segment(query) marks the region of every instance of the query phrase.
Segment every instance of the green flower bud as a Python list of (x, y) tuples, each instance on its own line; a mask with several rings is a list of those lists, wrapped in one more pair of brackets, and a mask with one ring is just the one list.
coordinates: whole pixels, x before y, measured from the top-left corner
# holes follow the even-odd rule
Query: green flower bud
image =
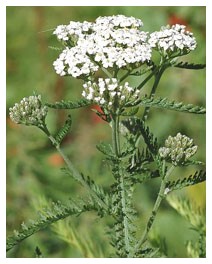
[(159, 154), (161, 158), (166, 160), (172, 163), (176, 166), (176, 165), (183, 164), (191, 157), (197, 152), (197, 146), (193, 144), (193, 139), (188, 138), (187, 136), (183, 135), (179, 132), (175, 137), (169, 136), (165, 141), (165, 146), (160, 148), (159, 150)]
[(35, 96), (30, 96), (26, 98), (26, 97), (21, 100), (20, 103), (15, 103), (14, 107), (9, 108), (9, 115), (12, 121), (18, 124), (31, 125), (39, 126), (40, 125), (44, 123), (48, 111), (48, 107), (44, 106), (42, 106), (41, 99), (41, 95), (33, 95)]

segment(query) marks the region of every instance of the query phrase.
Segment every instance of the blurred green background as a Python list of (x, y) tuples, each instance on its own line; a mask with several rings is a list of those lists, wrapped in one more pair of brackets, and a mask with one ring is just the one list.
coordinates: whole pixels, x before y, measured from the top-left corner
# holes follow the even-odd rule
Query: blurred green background
[[(193, 33), (197, 40), (198, 46), (195, 51), (183, 58), (183, 60), (196, 63), (205, 63), (205, 7), (99, 7), (35, 7), (7, 7), (7, 110), (15, 103), (25, 96), (29, 96), (35, 91), (40, 94), (45, 102), (53, 102), (65, 99), (75, 100), (81, 98), (82, 82), (69, 77), (61, 77), (56, 74), (52, 65), (53, 61), (58, 57), (59, 51), (50, 47), (62, 48), (52, 33), (53, 29), (59, 24), (68, 24), (70, 20), (83, 21), (92, 21), (99, 16), (122, 14), (139, 18), (144, 22), (144, 30), (150, 32), (159, 30), (162, 25), (179, 23), (186, 24)], [(65, 165), (43, 133), (33, 127), (26, 127), (13, 124), (8, 117), (7, 122), (7, 231), (8, 235), (24, 221), (36, 218), (36, 211), (50, 201), (66, 201), (68, 197), (86, 197), (86, 193), (59, 169)], [(76, 218), (72, 217), (27, 239), (8, 253), (8, 257), (34, 257), (35, 246), (39, 246), (45, 257), (109, 257), (111, 249), (106, 234), (106, 221), (99, 221), (94, 214), (89, 213)], [(108, 186), (112, 180), (108, 167), (102, 160), (103, 156), (97, 152), (95, 146), (100, 141), (110, 141), (110, 128), (96, 118), (89, 108), (72, 111), (73, 123), (71, 134), (65, 139), (64, 146), (65, 150), (77, 168), (104, 186)], [(205, 161), (205, 117), (196, 115), (152, 109), (148, 124), (162, 145), (169, 134), (174, 135), (179, 131), (194, 139), (199, 148), (196, 159)], [(157, 92), (157, 96), (164, 96), (177, 101), (181, 101), (205, 106), (205, 70), (197, 71), (170, 68), (165, 72)], [(186, 221), (164, 202), (154, 225), (155, 230), (166, 237), (169, 257), (186, 257), (185, 241), (197, 239), (196, 234), (190, 229)], [(139, 219), (141, 231), (143, 227), (143, 220), (149, 216), (153, 203), (158, 191), (158, 179), (137, 188), (135, 195), (135, 205), (141, 215)], [(205, 209), (205, 183), (177, 192), (187, 196), (199, 206)], [(48, 117), (48, 123), (53, 134), (63, 124), (68, 112), (51, 110)], [(200, 167), (187, 167), (175, 171), (175, 177), (187, 177)], [(135, 85), (139, 83), (139, 77), (130, 80), (130, 84)], [(146, 86), (145, 92), (149, 92), (151, 83)], [(79, 244), (84, 245), (80, 249)]]

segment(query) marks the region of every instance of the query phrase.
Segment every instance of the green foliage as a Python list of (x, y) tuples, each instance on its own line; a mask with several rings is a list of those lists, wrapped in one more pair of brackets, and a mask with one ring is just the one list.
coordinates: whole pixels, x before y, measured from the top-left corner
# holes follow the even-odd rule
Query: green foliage
[(160, 253), (160, 257), (167, 257), (168, 253), (168, 248), (167, 243), (165, 237), (161, 236), (158, 232), (157, 230), (153, 229), (152, 232), (149, 233), (149, 239), (150, 243), (153, 247), (158, 249), (158, 251), (157, 253), (161, 252)]
[(189, 222), (192, 227), (192, 229), (196, 231), (198, 234), (198, 240), (195, 242), (191, 241), (187, 241), (187, 251), (188, 257), (201, 258), (205, 258), (206, 256), (206, 223), (205, 214), (204, 210), (199, 207), (198, 207), (190, 200), (184, 197), (180, 197), (173, 195), (169, 195), (167, 198), (168, 203), (182, 216)]
[(174, 67), (186, 69), (197, 70), (203, 69), (207, 66), (204, 64), (197, 64), (186, 62), (181, 62), (174, 64)]
[(206, 228), (205, 217), (205, 212), (194, 204), (195, 203), (185, 197), (181, 197), (176, 195), (171, 195), (167, 196), (167, 200), (170, 205), (182, 216), (192, 225), (192, 228), (198, 232), (205, 232)]
[(136, 215), (136, 212), (133, 207), (132, 202), (132, 196), (134, 188), (133, 187), (133, 182), (129, 175), (120, 171), (122, 166), (117, 164), (113, 169), (113, 173), (116, 180), (112, 187), (112, 198), (113, 196), (112, 203), (112, 211), (116, 216), (116, 220), (112, 226), (111, 234), (112, 238), (111, 244), (116, 250), (117, 256), (122, 257), (128, 257), (132, 254), (134, 247), (136, 243), (135, 234), (136, 228), (134, 224), (135, 219)]
[(140, 105), (148, 107), (152, 107), (164, 109), (171, 110), (188, 113), (199, 114), (204, 114), (206, 113), (206, 109), (205, 108), (200, 106), (196, 106), (192, 104), (185, 104), (181, 102), (170, 101), (166, 98), (149, 98), (145, 96), (146, 97), (141, 98)]
[(85, 99), (81, 99), (75, 102), (71, 101), (67, 101), (63, 100), (60, 102), (52, 103), (54, 104), (48, 103), (46, 103), (44, 104), (50, 108), (59, 109), (75, 109), (88, 106), (92, 104), (87, 100)]
[(158, 145), (157, 140), (150, 131), (149, 127), (144, 124), (146, 123), (138, 118), (134, 117), (122, 121), (124, 126), (133, 134), (138, 136), (142, 135), (143, 139), (152, 155), (154, 156), (157, 154), (159, 146)]
[(72, 124), (72, 120), (71, 115), (69, 115), (67, 121), (66, 119), (65, 123), (61, 129), (60, 129), (55, 137), (55, 139), (58, 145), (60, 145), (60, 144), (65, 137), (68, 133), (70, 130)]
[(191, 241), (192, 240), (187, 241), (186, 246), (187, 250), (187, 254), (189, 258), (206, 258), (206, 238), (205, 234), (200, 234), (199, 236), (199, 240), (195, 242)]
[(111, 145), (103, 142), (102, 142), (98, 144), (97, 143), (96, 147), (101, 153), (102, 151), (102, 153), (110, 158), (115, 158), (115, 154), (114, 153)]
[(135, 108), (131, 108), (131, 109), (127, 111), (126, 110), (120, 114), (122, 115), (120, 116), (133, 116), (138, 113), (139, 109), (139, 107), (133, 107)]
[[(14, 247), (16, 245), (23, 240), (41, 230), (42, 230), (47, 227), (51, 224), (67, 217), (71, 215), (78, 215), (88, 209), (86, 203), (86, 206), (84, 205), (79, 206), (74, 203), (70, 201), (68, 205), (63, 205), (63, 204), (59, 202), (57, 203), (53, 203), (51, 207), (50, 208), (46, 208), (41, 212), (39, 212), (39, 218), (36, 220), (30, 220), (28, 224), (22, 223), (21, 228), (19, 231), (14, 230), (14, 234), (7, 238), (7, 251)], [(93, 206), (89, 209), (94, 208)]]
[(104, 257), (102, 250), (100, 246), (94, 238), (88, 238), (84, 232), (75, 228), (71, 222), (71, 221), (67, 219), (64, 221), (60, 221), (52, 225), (52, 227), (53, 231), (57, 234), (59, 238), (66, 242), (70, 247), (75, 247), (80, 254), (83, 258), (97, 258)]
[(166, 186), (166, 187), (171, 190), (169, 191), (181, 189), (185, 187), (191, 186), (205, 181), (206, 179), (206, 175), (205, 171), (199, 170), (201, 171), (196, 171), (192, 176), (191, 174), (188, 178), (180, 179), (179, 179), (175, 181), (169, 181)]
[(130, 158), (129, 164), (130, 163), (129, 167), (129, 171), (132, 172), (136, 172), (140, 169), (142, 169), (143, 165), (148, 164), (153, 161), (153, 158), (151, 152), (146, 148), (141, 150), (137, 149), (134, 153)]
[(35, 257), (38, 258), (43, 258), (43, 255), (39, 247), (37, 246), (35, 249)]
[[(84, 176), (81, 172), (79, 181), (90, 193), (91, 199), (96, 206), (97, 207), (95, 207), (98, 213), (101, 217), (107, 212), (109, 211), (110, 201), (109, 197), (105, 190), (101, 187), (96, 184), (89, 176)], [(72, 177), (76, 180), (76, 179), (70, 171), (69, 169), (65, 168), (63, 168), (63, 171), (67, 174)], [(85, 204), (84, 207), (85, 209)]]
[(154, 160), (151, 153), (148, 149), (142, 149), (142, 151), (141, 152), (138, 148), (130, 158), (129, 160), (129, 164), (127, 168), (128, 173), (132, 174), (131, 175), (131, 177), (135, 184), (136, 183), (143, 183), (153, 178), (161, 176), (158, 170), (151, 170), (148, 165), (152, 163)]

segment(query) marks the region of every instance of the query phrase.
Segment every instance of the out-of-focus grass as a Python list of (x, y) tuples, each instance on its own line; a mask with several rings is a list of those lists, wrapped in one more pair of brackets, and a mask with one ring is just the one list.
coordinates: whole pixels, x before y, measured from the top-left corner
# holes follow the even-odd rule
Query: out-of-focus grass
[[(144, 30), (151, 31), (159, 30), (161, 26), (170, 23), (184, 22), (197, 38), (198, 48), (183, 59), (192, 62), (205, 63), (205, 7), (199, 7), (7, 7), (7, 104), (8, 108), (25, 96), (29, 96), (35, 91), (41, 93), (44, 101), (52, 102), (64, 99), (75, 99), (80, 98), (82, 82), (69, 77), (59, 77), (54, 71), (52, 64), (58, 55), (58, 51), (49, 47), (61, 47), (52, 32), (55, 27), (60, 24), (67, 24), (71, 20), (81, 21), (85, 20), (92, 21), (99, 16), (121, 14), (141, 18), (144, 23)], [(69, 197), (86, 196), (84, 190), (59, 170), (65, 165), (43, 134), (35, 128), (18, 126), (7, 119), (7, 228), (8, 234), (19, 227), (22, 222), (36, 217), (35, 209), (41, 197), (45, 197), (46, 200), (59, 200), (64, 201)], [(64, 145), (66, 153), (70, 156), (77, 168), (104, 186), (108, 186), (112, 179), (107, 164), (102, 160), (103, 156), (96, 151), (95, 146), (99, 141), (110, 141), (110, 129), (106, 124), (97, 121), (90, 109), (72, 110), (73, 124), (71, 134), (66, 139)], [(153, 109), (150, 114), (149, 125), (162, 144), (169, 134), (175, 135), (179, 131), (186, 134), (194, 139), (199, 148), (196, 158), (200, 160), (205, 160), (205, 117)], [(205, 105), (205, 71), (193, 71), (178, 69), (169, 69), (163, 76), (156, 96), (163, 96), (180, 101), (201, 105)], [(35, 247), (39, 245), (45, 257), (83, 257), (76, 248), (63, 241), (51, 230), (47, 229), (26, 240), (8, 253), (8, 257), (33, 257)], [(169, 256), (186, 257), (184, 241), (194, 237), (193, 233), (188, 229), (183, 219), (174, 212), (164, 203), (155, 223), (155, 228), (165, 235), (169, 244)], [(72, 226), (82, 234), (99, 244), (104, 256), (108, 257), (110, 247), (105, 233), (106, 229), (105, 225), (108, 219), (102, 222), (96, 221), (94, 215), (86, 214), (77, 219), (71, 218)], [(140, 222), (148, 217), (155, 197), (158, 191), (158, 183), (156, 179), (153, 182), (137, 188), (135, 199), (135, 205), (142, 214)], [(200, 206), (205, 207), (205, 183), (182, 191), (193, 199)], [(49, 126), (54, 133), (64, 121), (67, 112), (63, 111), (59, 112), (52, 110), (48, 117)], [(175, 175), (189, 176), (196, 168), (184, 168), (176, 170)], [(139, 77), (129, 80), (132, 85), (139, 83)], [(149, 91), (150, 85), (146, 86), (144, 93)]]

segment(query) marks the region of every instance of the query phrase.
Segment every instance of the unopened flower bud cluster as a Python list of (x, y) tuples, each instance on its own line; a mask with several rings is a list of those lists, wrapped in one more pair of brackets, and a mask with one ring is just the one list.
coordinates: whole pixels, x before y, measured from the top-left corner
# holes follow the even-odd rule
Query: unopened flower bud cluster
[(195, 154), (197, 150), (197, 146), (193, 144), (193, 140), (186, 136), (181, 134), (182, 133), (178, 133), (175, 137), (170, 136), (166, 139), (165, 143), (165, 147), (161, 147), (159, 150), (159, 154), (162, 158), (172, 162), (175, 165), (182, 164)]
[(151, 59), (151, 48), (147, 41), (148, 36), (146, 32), (141, 31), (140, 28), (143, 24), (141, 20), (132, 17), (128, 17), (121, 15), (116, 16), (100, 17), (93, 23), (85, 21), (81, 23), (71, 21), (69, 25), (59, 25), (54, 32), (58, 39), (63, 41), (67, 48), (62, 52), (57, 60), (53, 64), (57, 74), (62, 75), (70, 75), (74, 77), (82, 77), (90, 75), (97, 71), (99, 67), (110, 68), (116, 67), (121, 68), (127, 67), (129, 64), (138, 66)]
[(186, 31), (185, 27), (186, 26), (177, 24), (172, 26), (162, 27), (160, 31), (153, 32), (150, 36), (149, 43), (152, 47), (157, 49), (160, 51), (171, 52), (171, 53), (180, 51), (183, 55), (183, 53), (187, 53), (195, 49), (197, 45), (196, 40), (193, 36), (193, 33)]
[(110, 78), (106, 79), (99, 78), (98, 83), (92, 82), (88, 82), (83, 85), (84, 89), (82, 93), (82, 96), (89, 100), (106, 108), (109, 109), (113, 108), (115, 105), (120, 108), (124, 106), (126, 103), (133, 102), (137, 99), (138, 99), (140, 91), (137, 89), (130, 87), (128, 82), (126, 82), (122, 85), (119, 84), (117, 79), (116, 78), (108, 79)]
[(33, 125), (38, 125), (43, 123), (47, 114), (48, 110), (47, 106), (42, 106), (41, 100), (41, 96), (40, 95), (37, 95), (33, 96), (29, 96), (27, 99), (26, 97), (21, 100), (20, 103), (16, 103), (13, 107), (9, 109), (9, 114), (12, 121), (18, 124)]

